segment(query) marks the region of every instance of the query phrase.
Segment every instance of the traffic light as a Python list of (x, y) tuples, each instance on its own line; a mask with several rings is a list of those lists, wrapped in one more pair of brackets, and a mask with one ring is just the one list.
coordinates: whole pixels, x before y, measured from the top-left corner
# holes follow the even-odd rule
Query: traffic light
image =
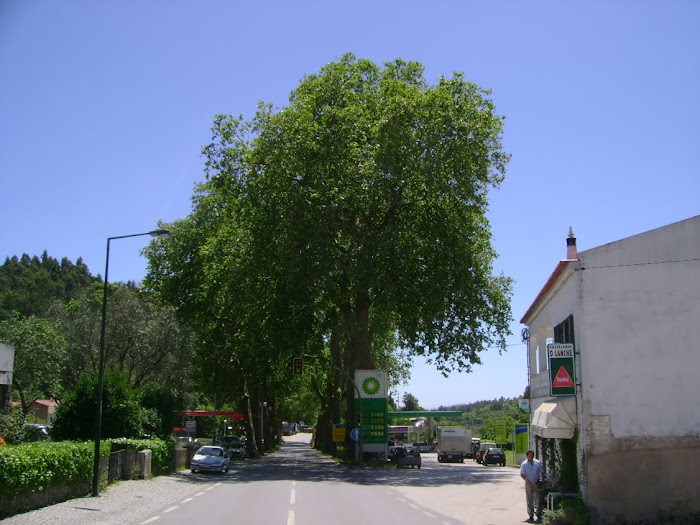
[(303, 374), (303, 358), (301, 357), (297, 357), (293, 359), (293, 375), (298, 376), (299, 376)]

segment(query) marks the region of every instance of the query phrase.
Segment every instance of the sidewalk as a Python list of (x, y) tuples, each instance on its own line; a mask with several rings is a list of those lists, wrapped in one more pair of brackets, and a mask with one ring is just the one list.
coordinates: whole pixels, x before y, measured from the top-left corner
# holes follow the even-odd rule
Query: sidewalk
[(6, 518), (2, 521), (3, 525), (31, 525), (62, 524), (78, 525), (109, 524), (121, 525), (128, 524), (139, 524), (160, 509), (177, 503), (187, 496), (214, 486), (216, 480), (198, 480), (182, 473), (165, 476), (159, 476), (149, 480), (120, 481), (107, 487), (97, 498), (89, 496), (70, 500), (43, 508)]

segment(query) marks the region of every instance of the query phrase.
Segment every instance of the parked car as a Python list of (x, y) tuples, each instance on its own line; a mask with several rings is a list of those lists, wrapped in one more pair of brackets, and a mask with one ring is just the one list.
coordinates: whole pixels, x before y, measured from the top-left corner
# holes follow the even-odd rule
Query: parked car
[(506, 459), (505, 454), (503, 450), (499, 448), (489, 448), (485, 453), (482, 458), (482, 462), (484, 466), (488, 466), (490, 464), (499, 464), (505, 467), (506, 463)]
[(199, 441), (194, 438), (190, 436), (175, 436), (174, 439), (178, 448), (195, 447), (199, 446)]
[(33, 441), (46, 440), (50, 439), (50, 433), (51, 427), (47, 425), (39, 424), (25, 424), (25, 432), (28, 440)]
[(191, 461), (191, 472), (194, 473), (201, 471), (228, 472), (230, 460), (223, 447), (217, 446), (203, 446), (197, 450)]
[(408, 466), (421, 468), (421, 457), (419, 448), (415, 447), (397, 447), (396, 454), (396, 468), (408, 467)]
[(244, 459), (246, 458), (246, 453), (245, 444), (240, 441), (235, 441), (230, 443), (227, 449), (229, 458)]
[(388, 449), (388, 457), (389, 461), (394, 462), (396, 461), (397, 453), (397, 449), (402, 447), (398, 446), (390, 446)]
[(429, 446), (427, 442), (415, 442), (414, 444), (413, 442), (413, 447), (418, 449), (421, 452), (429, 452), (431, 449), (430, 444)]
[(475, 459), (477, 463), (482, 463), (484, 455), (489, 448), (496, 448), (496, 444), (495, 443), (487, 442), (483, 442), (480, 444), (480, 448), (479, 450), (476, 454)]

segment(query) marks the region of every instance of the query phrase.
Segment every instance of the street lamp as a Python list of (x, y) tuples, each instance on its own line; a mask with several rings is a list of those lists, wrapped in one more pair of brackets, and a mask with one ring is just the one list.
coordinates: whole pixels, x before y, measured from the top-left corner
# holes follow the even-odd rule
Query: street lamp
[(260, 405), (260, 433), (261, 445), (262, 449), (261, 450), (262, 454), (264, 454), (265, 448), (265, 443), (263, 430), (264, 426), (263, 416), (263, 409), (267, 409), (267, 402), (261, 402)]
[(148, 232), (128, 235), (110, 237), (107, 238), (106, 261), (105, 267), (102, 310), (98, 379), (96, 422), (95, 440), (94, 447), (94, 460), (93, 479), (92, 496), (98, 496), (99, 490), (100, 442), (101, 438), (102, 418), (102, 401), (104, 382), (104, 365), (105, 343), (106, 316), (108, 285), (108, 275), (110, 243), (111, 240), (148, 235), (159, 238), (165, 239), (170, 237), (170, 231), (163, 229), (159, 229)]

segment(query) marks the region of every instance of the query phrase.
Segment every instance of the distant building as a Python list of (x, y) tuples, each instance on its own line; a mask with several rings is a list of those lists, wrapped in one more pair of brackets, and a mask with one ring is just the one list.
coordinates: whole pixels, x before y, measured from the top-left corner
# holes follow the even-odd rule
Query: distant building
[[(528, 362), (530, 382), (531, 442), (561, 492), (578, 492), (589, 506), (593, 523), (648, 519), (700, 511), (700, 215), (685, 220), (579, 253), (571, 229), (567, 243), (567, 258), (560, 261), (521, 321), (529, 327)], [(558, 369), (548, 370), (548, 343), (574, 344), (573, 375)], [(552, 397), (552, 383), (569, 385), (569, 379), (575, 387), (575, 394)]]
[(56, 401), (48, 399), (49, 400), (36, 400), (30, 408), (30, 411), (35, 411), (38, 420), (45, 421), (48, 425), (52, 422), (55, 416), (55, 409), (58, 403)]

